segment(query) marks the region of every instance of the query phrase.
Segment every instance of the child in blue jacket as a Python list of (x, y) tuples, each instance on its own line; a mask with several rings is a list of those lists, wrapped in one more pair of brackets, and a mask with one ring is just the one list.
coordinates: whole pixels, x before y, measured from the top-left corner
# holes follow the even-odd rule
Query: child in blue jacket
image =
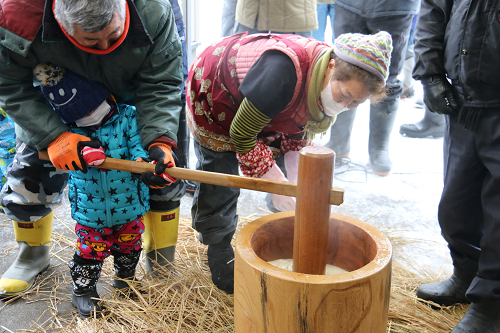
[[(16, 140), (15, 133), (14, 122), (10, 118), (5, 112), (4, 110), (0, 108), (0, 190), (5, 182), (4, 174), (8, 166), (14, 158), (16, 148), (15, 145)], [(2, 209), (1, 205), (0, 209)]]
[[(87, 170), (70, 172), (69, 181), (69, 196), (72, 216), (76, 221), (75, 233), (78, 237), (76, 253), (69, 263), (73, 284), (72, 304), (77, 308), (80, 315), (86, 317), (90, 316), (91, 312), (102, 310), (95, 298), (99, 297), (96, 287), (104, 259), (113, 254), (116, 277), (113, 287), (121, 289), (129, 287), (123, 279), (133, 279), (141, 250), (141, 235), (144, 231), (143, 216), (149, 209), (149, 193), (148, 186), (128, 172), (91, 168)], [(39, 64), (34, 71), (35, 77), (40, 82), (41, 90), (63, 122), (67, 124), (71, 132), (91, 138), (82, 149), (82, 157), (88, 165), (100, 165), (106, 157), (138, 161), (149, 156), (143, 148), (136, 119), (135, 107), (123, 104), (117, 104), (110, 92), (102, 85), (84, 78), (70, 71), (51, 64)]]

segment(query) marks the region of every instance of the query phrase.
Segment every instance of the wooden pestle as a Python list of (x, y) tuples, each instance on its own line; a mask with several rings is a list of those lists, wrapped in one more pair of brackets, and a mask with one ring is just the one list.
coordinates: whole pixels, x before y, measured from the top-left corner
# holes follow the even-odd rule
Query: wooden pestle
[(298, 187), (296, 206), (294, 228), (293, 265), (293, 271), (299, 273), (323, 275), (326, 267), (330, 216), (330, 206), (329, 193), (332, 184), (335, 153), (329, 148), (317, 146), (307, 146), (300, 151), (297, 188)]

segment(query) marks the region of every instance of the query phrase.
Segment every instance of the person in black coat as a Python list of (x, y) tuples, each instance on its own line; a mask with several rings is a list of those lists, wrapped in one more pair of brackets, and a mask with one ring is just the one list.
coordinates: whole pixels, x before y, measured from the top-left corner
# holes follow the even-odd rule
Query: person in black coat
[(444, 137), (444, 187), (438, 210), (438, 217), (443, 237), (447, 241), (454, 267), (453, 275), (445, 281), (419, 286), (417, 297), (444, 305), (473, 302), (467, 312), (451, 333), (500, 333), (500, 208), (498, 200), (500, 196), (500, 90), (498, 52), (498, 37), (500, 33), (500, 3), (495, 0), (472, 1), (468, 0), (422, 0), (420, 15), (416, 28), (415, 43), (416, 64), (413, 73), (414, 78), (422, 82), (424, 93), (424, 102), (431, 112), (445, 114), (446, 126)]

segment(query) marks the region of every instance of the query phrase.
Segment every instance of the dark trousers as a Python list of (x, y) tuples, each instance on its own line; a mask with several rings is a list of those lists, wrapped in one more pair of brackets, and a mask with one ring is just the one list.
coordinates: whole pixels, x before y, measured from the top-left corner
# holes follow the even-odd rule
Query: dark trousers
[[(192, 222), (193, 228), (199, 232), (199, 238), (202, 243), (207, 245), (220, 243), (223, 237), (235, 231), (238, 218), (237, 213), (237, 203), (240, 192), (240, 188), (233, 188), (200, 183), (194, 195), (192, 210)], [(194, 148), (198, 160), (196, 167), (197, 170), (207, 171), (235, 175), (239, 175), (239, 167), (235, 152), (216, 152), (205, 148), (195, 141)]]
[(482, 109), (476, 130), (465, 130), (462, 125), (458, 124), (458, 117), (454, 115), (446, 116), (446, 128), (444, 140), (444, 187), (438, 211), (438, 216), (443, 236), (448, 243), (455, 268), (470, 276), (478, 273), (467, 292), (467, 296), (472, 302), (482, 297), (500, 299), (500, 107)]

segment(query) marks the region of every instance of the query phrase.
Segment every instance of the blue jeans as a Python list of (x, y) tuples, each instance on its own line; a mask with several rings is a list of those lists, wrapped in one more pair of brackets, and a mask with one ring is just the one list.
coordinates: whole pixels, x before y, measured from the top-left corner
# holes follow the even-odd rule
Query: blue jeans
[(335, 11), (334, 4), (318, 4), (317, 7), (318, 29), (312, 32), (312, 37), (320, 41), (325, 41), (325, 33), (327, 22), (328, 15), (330, 17), (330, 21), (332, 32), (332, 42), (334, 41), (335, 37), (333, 24), (334, 20)]

